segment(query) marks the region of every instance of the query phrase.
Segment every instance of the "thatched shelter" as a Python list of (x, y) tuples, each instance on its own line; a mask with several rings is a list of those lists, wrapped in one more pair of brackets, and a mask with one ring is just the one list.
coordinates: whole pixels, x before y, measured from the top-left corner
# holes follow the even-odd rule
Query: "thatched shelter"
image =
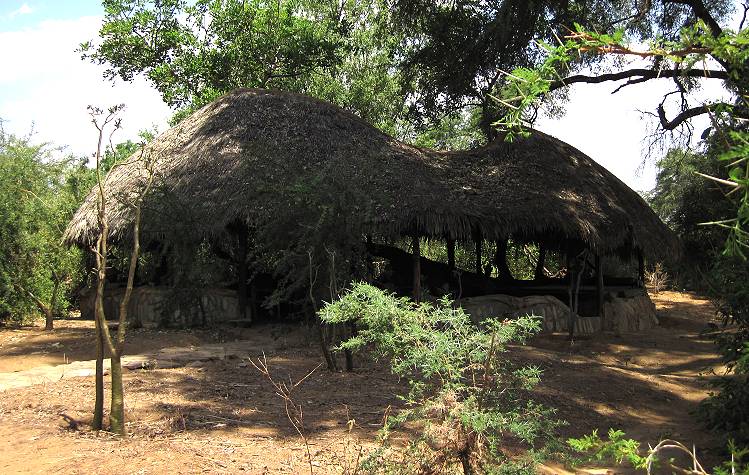
[[(218, 238), (240, 222), (267, 235), (281, 249), (300, 245), (289, 241), (294, 223), (323, 239), (334, 239), (339, 230), (361, 241), (372, 235), (387, 239), (406, 237), (455, 240), (502, 240), (510, 238), (540, 243), (550, 248), (565, 249), (573, 244), (597, 255), (648, 256), (661, 259), (677, 252), (677, 240), (639, 195), (582, 152), (539, 131), (508, 144), (501, 139), (485, 147), (469, 151), (444, 152), (413, 147), (384, 134), (351, 113), (329, 103), (298, 94), (242, 88), (224, 96), (191, 115), (148, 145), (143, 155), (136, 153), (129, 164), (114, 169), (106, 179), (106, 187), (112, 200), (110, 228), (114, 239), (125, 237), (132, 221), (127, 198), (144, 178), (146, 161), (152, 161), (157, 192), (146, 198), (143, 234), (148, 239), (167, 239), (176, 232)], [(70, 224), (65, 235), (67, 242), (90, 243), (97, 231), (95, 195), (88, 196)], [(319, 225), (323, 216), (335, 216), (335, 226)]]

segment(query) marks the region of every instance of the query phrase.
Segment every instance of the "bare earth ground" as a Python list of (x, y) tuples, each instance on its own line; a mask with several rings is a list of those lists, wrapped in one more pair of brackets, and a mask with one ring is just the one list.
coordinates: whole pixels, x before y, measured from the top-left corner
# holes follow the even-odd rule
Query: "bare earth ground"
[[(226, 358), (177, 368), (133, 371), (125, 374), (129, 437), (121, 439), (87, 430), (93, 403), (93, 378), (70, 378), (0, 393), (0, 473), (130, 473), (134, 474), (231, 473), (309, 473), (304, 443), (287, 420), (283, 403), (254, 368), (241, 358)], [(665, 436), (699, 446), (710, 467), (720, 447), (717, 438), (699, 428), (690, 413), (707, 393), (699, 374), (721, 369), (711, 341), (700, 335), (714, 315), (708, 301), (687, 293), (664, 292), (654, 297), (662, 327), (646, 333), (620, 335), (608, 334), (579, 339), (571, 348), (564, 335), (538, 336), (528, 347), (514, 348), (518, 358), (540, 365), (545, 370), (538, 398), (557, 409), (560, 417), (570, 422), (562, 436), (579, 436), (597, 428), (604, 433), (610, 426), (623, 429), (630, 436), (653, 444)], [(304, 418), (316, 473), (341, 473), (355, 462), (360, 446), (372, 446), (387, 407), (399, 404), (395, 395), (403, 386), (381, 366), (369, 363), (352, 373), (332, 373), (319, 369), (296, 390), (296, 401), (304, 405)], [(317, 366), (320, 358), (314, 343), (298, 327), (261, 325), (251, 329), (202, 331), (130, 331), (128, 338), (128, 354), (140, 353), (173, 346), (187, 346), (239, 339), (250, 354), (265, 354), (277, 380), (299, 379)], [(37, 366), (93, 358), (91, 322), (70, 319), (56, 322), (57, 330), (48, 334), (39, 328), (0, 329), (0, 372), (19, 371)], [(547, 473), (565, 473), (554, 465)]]

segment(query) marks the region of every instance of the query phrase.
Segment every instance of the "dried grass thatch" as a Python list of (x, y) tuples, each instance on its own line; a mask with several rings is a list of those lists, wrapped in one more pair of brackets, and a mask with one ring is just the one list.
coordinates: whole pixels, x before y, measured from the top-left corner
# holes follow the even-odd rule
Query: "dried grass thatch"
[[(153, 141), (146, 149), (145, 157), (155, 161), (157, 192), (146, 199), (146, 233), (164, 234), (164, 229), (183, 229), (206, 235), (223, 233), (232, 221), (266, 222), (293, 210), (296, 203), (323, 190), (338, 190), (345, 199), (347, 228), (392, 237), (414, 234), (429, 237), (469, 239), (478, 231), (486, 240), (509, 236), (542, 242), (580, 241), (599, 253), (641, 253), (662, 258), (677, 251), (676, 239), (640, 196), (582, 152), (550, 136), (535, 131), (529, 138), (507, 143), (500, 140), (485, 147), (471, 151), (442, 152), (412, 147), (384, 134), (352, 114), (334, 105), (299, 94), (263, 90), (239, 89), (206, 106)], [(143, 166), (136, 153), (129, 164), (117, 168), (106, 178), (106, 186), (116, 203), (110, 206), (111, 226), (114, 237), (123, 236), (132, 220), (126, 197), (142, 183)], [(67, 242), (89, 243), (97, 231), (95, 194), (89, 195), (66, 230)]]

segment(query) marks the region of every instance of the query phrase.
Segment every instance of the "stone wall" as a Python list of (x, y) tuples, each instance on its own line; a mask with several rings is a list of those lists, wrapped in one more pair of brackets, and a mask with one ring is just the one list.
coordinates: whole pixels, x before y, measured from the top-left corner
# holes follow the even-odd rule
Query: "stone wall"
[[(170, 326), (185, 327), (200, 325), (204, 323), (219, 323), (239, 319), (237, 295), (235, 291), (228, 289), (203, 289), (194, 298), (180, 302), (168, 302), (173, 289), (166, 287), (137, 287), (133, 289), (128, 309), (128, 321), (130, 325), (151, 328)], [(124, 288), (113, 288), (106, 291), (104, 301), (105, 313), (109, 322), (119, 318), (119, 305), (125, 290)], [(90, 289), (81, 299), (81, 313), (83, 318), (93, 318), (95, 291)], [(251, 316), (249, 307), (246, 315)]]
[(636, 295), (608, 296), (604, 302), (605, 326), (607, 330), (612, 330), (616, 332), (633, 332), (649, 330), (659, 325), (655, 305), (650, 299), (646, 291)]
[[(461, 299), (458, 304), (477, 322), (487, 317), (508, 318), (529, 315), (543, 316), (542, 332), (567, 332), (570, 311), (567, 305), (555, 297), (546, 295), (521, 297), (497, 294)], [(605, 320), (605, 329), (620, 332), (630, 332), (647, 330), (658, 325), (654, 305), (645, 292), (629, 292), (621, 295), (607, 294), (604, 302)], [(601, 317), (576, 317), (575, 334), (589, 334), (599, 331), (601, 327)]]

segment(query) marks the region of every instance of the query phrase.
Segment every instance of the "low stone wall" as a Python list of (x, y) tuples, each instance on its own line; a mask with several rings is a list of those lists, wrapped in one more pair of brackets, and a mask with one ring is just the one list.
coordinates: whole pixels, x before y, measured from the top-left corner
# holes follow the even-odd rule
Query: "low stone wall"
[[(497, 294), (461, 299), (459, 305), (477, 322), (489, 317), (510, 318), (528, 315), (543, 316), (542, 332), (567, 332), (570, 311), (567, 305), (555, 297), (546, 295), (521, 297)], [(644, 291), (623, 296), (606, 295), (604, 304), (605, 320), (605, 329), (620, 332), (631, 332), (648, 330), (658, 325), (655, 306)], [(589, 334), (601, 330), (601, 317), (576, 317), (575, 334)]]
[[(491, 317), (502, 318), (512, 318), (529, 315), (533, 315), (543, 317), (542, 332), (567, 332), (570, 311), (568, 306), (555, 297), (546, 295), (537, 296), (517, 297), (506, 295), (496, 294), (492, 295), (460, 299), (459, 305), (471, 316), (473, 321), (477, 323), (483, 319)], [(592, 333), (600, 329), (600, 319), (594, 318), (582, 318), (576, 317), (575, 332), (579, 334)]]
[[(185, 327), (200, 325), (204, 323), (221, 323), (239, 318), (239, 306), (236, 292), (229, 289), (201, 289), (199, 295), (194, 295), (189, 299), (181, 301), (174, 301), (172, 289), (167, 287), (135, 287), (128, 306), (128, 321), (130, 325), (151, 328), (170, 326)], [(109, 322), (119, 318), (119, 304), (125, 292), (125, 288), (113, 288), (105, 292), (104, 305), (105, 313)], [(81, 298), (81, 317), (93, 319), (95, 291), (91, 290)], [(250, 316), (249, 307), (246, 314)]]
[(608, 296), (604, 302), (605, 326), (607, 330), (612, 330), (616, 332), (633, 332), (649, 330), (659, 325), (655, 305), (650, 299), (646, 291), (638, 295), (618, 296)]

